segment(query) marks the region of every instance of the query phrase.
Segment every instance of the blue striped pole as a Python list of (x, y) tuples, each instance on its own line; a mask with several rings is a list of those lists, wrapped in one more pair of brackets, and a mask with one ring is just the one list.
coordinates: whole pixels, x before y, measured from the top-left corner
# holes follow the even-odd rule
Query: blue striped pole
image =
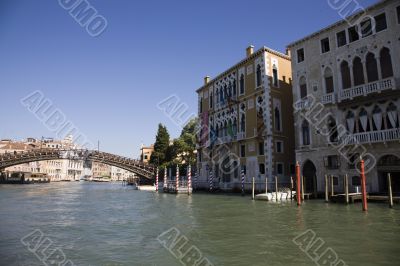
[(241, 172), (241, 185), (242, 195), (244, 195), (244, 188), (245, 178), (244, 169), (242, 169)]

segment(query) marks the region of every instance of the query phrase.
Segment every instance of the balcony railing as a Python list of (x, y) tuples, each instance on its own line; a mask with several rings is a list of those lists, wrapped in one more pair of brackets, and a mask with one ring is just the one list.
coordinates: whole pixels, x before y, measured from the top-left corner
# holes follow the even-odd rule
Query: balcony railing
[(367, 143), (376, 143), (383, 142), (400, 140), (400, 128), (394, 128), (396, 129), (392, 129), (376, 131), (357, 133), (345, 136), (346, 137), (341, 138), (340, 142), (349, 145)]
[(380, 92), (385, 90), (396, 89), (395, 82), (394, 78), (390, 78), (382, 80), (381, 80), (363, 85), (358, 86), (348, 89), (342, 90), (340, 94), (340, 100), (351, 100), (356, 97), (362, 96), (366, 96), (369, 94), (376, 93), (380, 93)]
[(243, 140), (245, 137), (245, 132), (238, 132), (237, 136), (237, 140)]
[(302, 110), (310, 108), (312, 104), (312, 100), (309, 98), (304, 98), (302, 99), (297, 101), (294, 105), (295, 105), (295, 109), (298, 110)]
[(334, 104), (336, 101), (336, 97), (335, 93), (328, 93), (330, 94), (326, 94), (322, 96), (321, 101), (322, 104)]

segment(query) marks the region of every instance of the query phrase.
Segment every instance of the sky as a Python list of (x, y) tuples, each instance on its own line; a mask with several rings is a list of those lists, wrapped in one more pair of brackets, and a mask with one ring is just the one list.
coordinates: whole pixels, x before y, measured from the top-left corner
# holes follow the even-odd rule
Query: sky
[[(148, 0), (144, 1), (124, 0), (86, 0), (108, 24), (99, 36), (91, 36), (85, 26), (81, 26), (60, 3), (72, 0), (0, 0), (0, 139), (20, 140), (29, 137), (58, 137), (56, 121), (52, 127), (50, 117), (53, 109), (64, 121), (73, 124), (76, 131), (92, 143), (100, 142), (100, 150), (136, 158), (139, 154), (140, 145), (154, 143), (159, 122), (166, 125), (172, 138), (179, 136), (182, 126), (156, 106), (167, 99), (180, 99), (175, 102), (187, 107), (187, 114), (197, 114), (197, 100), (196, 89), (202, 86), (204, 75), (216, 76), (245, 57), (245, 48), (253, 44), (257, 50), (264, 45), (284, 53), (286, 45), (341, 19), (338, 11), (331, 8), (326, 0), (237, 1), (233, 0), (174, 1)], [(40, 116), (31, 111), (46, 99), (50, 102), (48, 112)], [(378, 0), (357, 0), (363, 8), (373, 4)]]

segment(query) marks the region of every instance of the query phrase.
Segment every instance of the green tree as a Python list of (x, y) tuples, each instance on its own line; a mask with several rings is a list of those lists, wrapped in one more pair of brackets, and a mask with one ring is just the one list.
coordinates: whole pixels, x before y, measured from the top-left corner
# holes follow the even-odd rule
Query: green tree
[(173, 164), (180, 164), (184, 163), (186, 164), (190, 163), (191, 164), (195, 163), (196, 159), (195, 148), (196, 150), (196, 130), (197, 120), (192, 118), (185, 126), (182, 130), (180, 137), (174, 140), (172, 145), (169, 150), (169, 157), (173, 160), (169, 161)]
[(158, 126), (158, 129), (154, 146), (154, 150), (150, 158), (150, 163), (160, 165), (166, 163), (167, 152), (169, 145), (169, 141), (170, 137), (167, 128), (160, 123)]

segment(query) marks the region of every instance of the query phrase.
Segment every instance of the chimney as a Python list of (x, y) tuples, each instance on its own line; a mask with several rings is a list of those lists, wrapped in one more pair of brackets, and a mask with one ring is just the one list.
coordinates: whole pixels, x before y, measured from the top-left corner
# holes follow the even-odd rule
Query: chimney
[(210, 80), (210, 76), (206, 76), (205, 78), (204, 76), (204, 85), (207, 85), (208, 84)]
[(247, 47), (246, 52), (247, 57), (251, 56), (254, 52), (254, 46), (253, 45), (249, 45), (251, 46)]

